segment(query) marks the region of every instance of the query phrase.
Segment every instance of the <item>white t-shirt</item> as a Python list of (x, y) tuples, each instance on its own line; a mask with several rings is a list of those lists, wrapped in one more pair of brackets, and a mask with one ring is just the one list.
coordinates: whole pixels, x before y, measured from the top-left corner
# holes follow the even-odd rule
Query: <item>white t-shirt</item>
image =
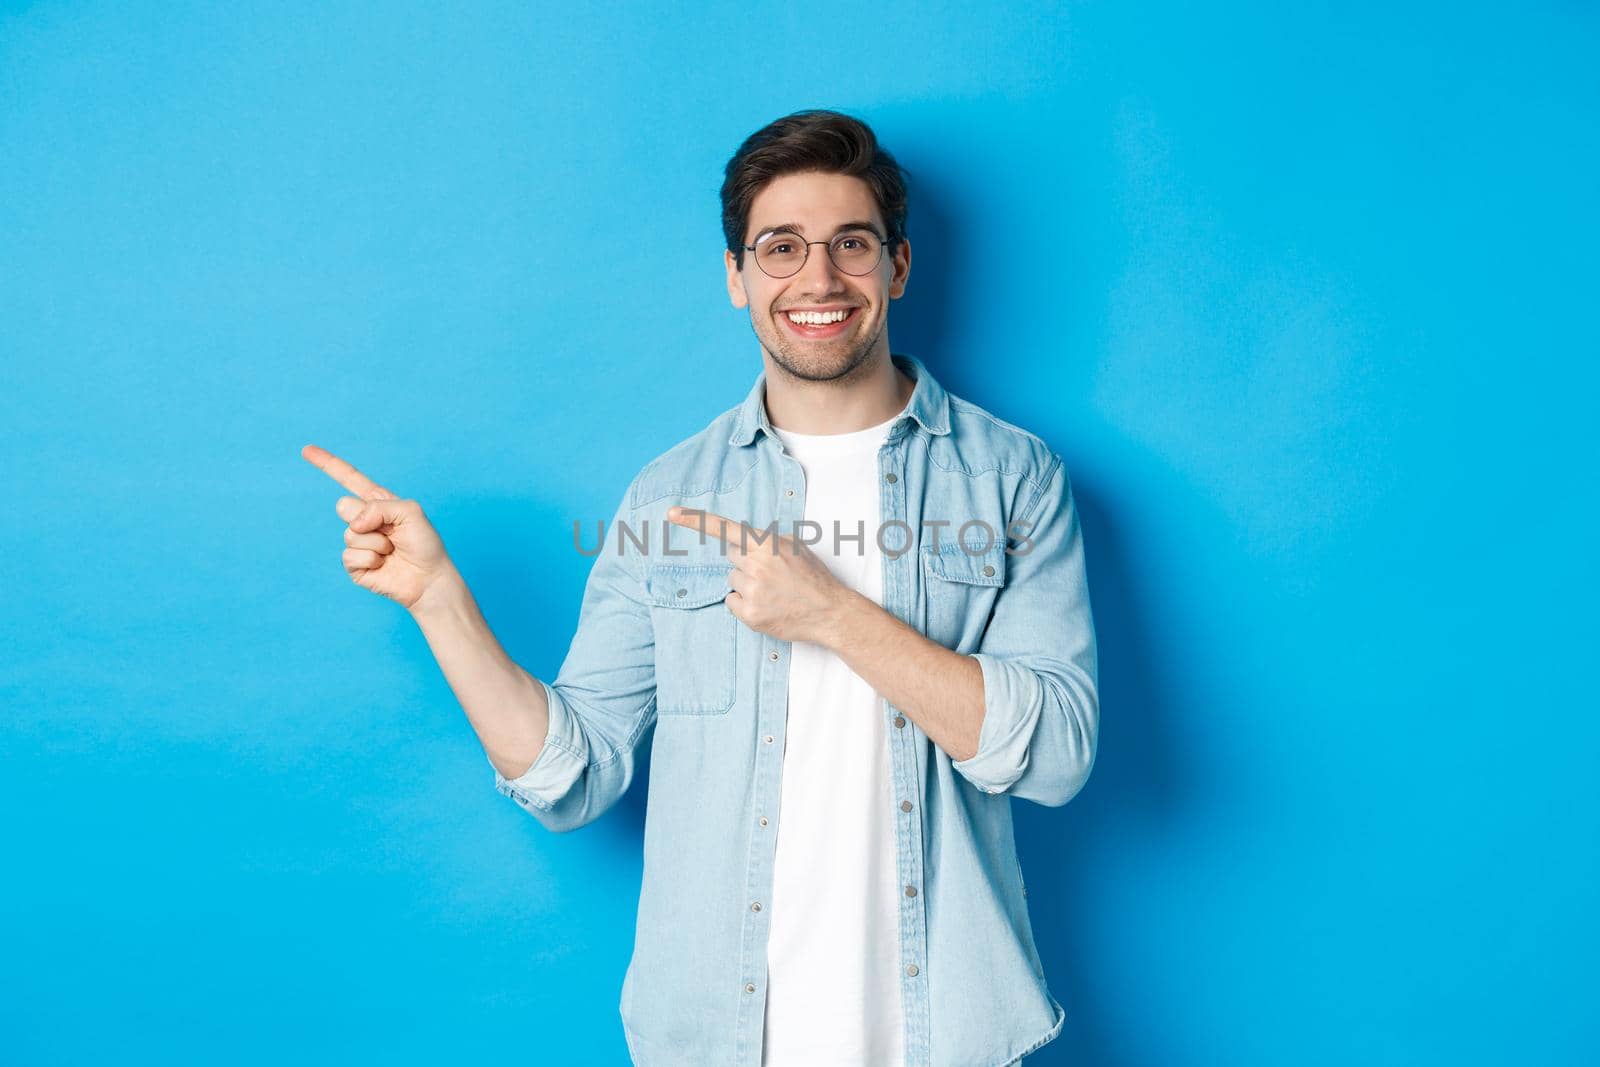
[[(762, 1061), (764, 1067), (817, 1067), (822, 1064), (897, 1067), (903, 1062), (904, 1028), (900, 975), (895, 816), (884, 705), (881, 696), (831, 652), (814, 643), (793, 642), (790, 666), (789, 697), (769, 929), (767, 998)], [(880, 518), (877, 453), (894, 418), (876, 426), (843, 434), (809, 435), (776, 429), (777, 435), (805, 471), (805, 518), (821, 526), (821, 539), (810, 546), (841, 582), (882, 605), (882, 560), (875, 538)], [(835, 521), (840, 534), (862, 536), (835, 545)]]

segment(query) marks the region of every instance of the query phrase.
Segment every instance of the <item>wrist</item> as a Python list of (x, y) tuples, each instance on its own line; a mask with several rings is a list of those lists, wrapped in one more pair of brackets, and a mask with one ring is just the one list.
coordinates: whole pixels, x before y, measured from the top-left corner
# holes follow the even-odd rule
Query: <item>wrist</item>
[(850, 635), (865, 608), (871, 606), (872, 602), (853, 589), (842, 587), (820, 620), (815, 643), (837, 653), (850, 642)]
[(447, 564), (445, 568), (431, 579), (417, 599), (408, 609), (419, 625), (458, 611), (471, 596), (463, 579), (453, 565)]

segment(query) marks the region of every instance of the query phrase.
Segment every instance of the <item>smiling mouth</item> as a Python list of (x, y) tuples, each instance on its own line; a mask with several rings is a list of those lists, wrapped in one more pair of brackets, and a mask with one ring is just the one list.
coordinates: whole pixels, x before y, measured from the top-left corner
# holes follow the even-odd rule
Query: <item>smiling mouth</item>
[(859, 314), (859, 306), (828, 311), (811, 311), (804, 309), (790, 309), (779, 312), (779, 317), (795, 335), (808, 339), (819, 339), (835, 336), (844, 332)]

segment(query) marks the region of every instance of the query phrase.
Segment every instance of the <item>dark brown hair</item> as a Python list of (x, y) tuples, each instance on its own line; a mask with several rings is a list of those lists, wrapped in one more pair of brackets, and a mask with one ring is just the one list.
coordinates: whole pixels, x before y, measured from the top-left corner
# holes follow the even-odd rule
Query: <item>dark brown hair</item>
[(893, 156), (879, 145), (871, 128), (856, 118), (831, 110), (812, 109), (796, 112), (776, 120), (749, 136), (727, 163), (721, 191), (722, 221), (727, 247), (742, 270), (744, 237), (752, 202), (761, 189), (773, 179), (791, 173), (813, 171), (845, 174), (861, 178), (870, 187), (887, 229), (886, 237), (893, 243), (904, 239), (907, 210), (906, 175)]

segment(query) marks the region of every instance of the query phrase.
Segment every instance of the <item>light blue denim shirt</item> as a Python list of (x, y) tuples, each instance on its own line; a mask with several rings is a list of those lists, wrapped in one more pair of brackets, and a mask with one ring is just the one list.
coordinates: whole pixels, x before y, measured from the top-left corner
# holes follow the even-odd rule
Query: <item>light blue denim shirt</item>
[[(677, 503), (791, 535), (805, 512), (805, 471), (772, 431), (764, 404), (764, 372), (742, 402), (646, 465), (626, 489), (587, 579), (576, 635), (554, 681), (543, 682), (551, 716), (547, 740), (529, 771), (511, 781), (495, 770), (495, 786), (552, 831), (574, 830), (605, 814), (630, 785), (642, 744), (650, 747), (643, 871), (634, 950), (621, 986), (620, 1011), (630, 1053), (641, 1067), (759, 1067), (762, 1052), (768, 928), (788, 696), (790, 644), (743, 626), (723, 604), (731, 561), (716, 538), (677, 526), (663, 545), (665, 511)], [(883, 608), (947, 648), (973, 656), (981, 666), (985, 703), (978, 749), (969, 760), (952, 759), (919, 729), (912, 714), (884, 702), (897, 833), (899, 961), (908, 1067), (996, 1067), (1013, 1063), (1059, 1034), (1065, 1013), (1048, 989), (1034, 941), (1013, 831), (1011, 799), (1061, 806), (1081, 789), (1093, 768), (1098, 724), (1097, 657), (1080, 526), (1063, 458), (1039, 438), (945, 391), (916, 358), (895, 354), (894, 363), (917, 380), (914, 392), (877, 454), (882, 517), (866, 516), (865, 532), (883, 545)]]

